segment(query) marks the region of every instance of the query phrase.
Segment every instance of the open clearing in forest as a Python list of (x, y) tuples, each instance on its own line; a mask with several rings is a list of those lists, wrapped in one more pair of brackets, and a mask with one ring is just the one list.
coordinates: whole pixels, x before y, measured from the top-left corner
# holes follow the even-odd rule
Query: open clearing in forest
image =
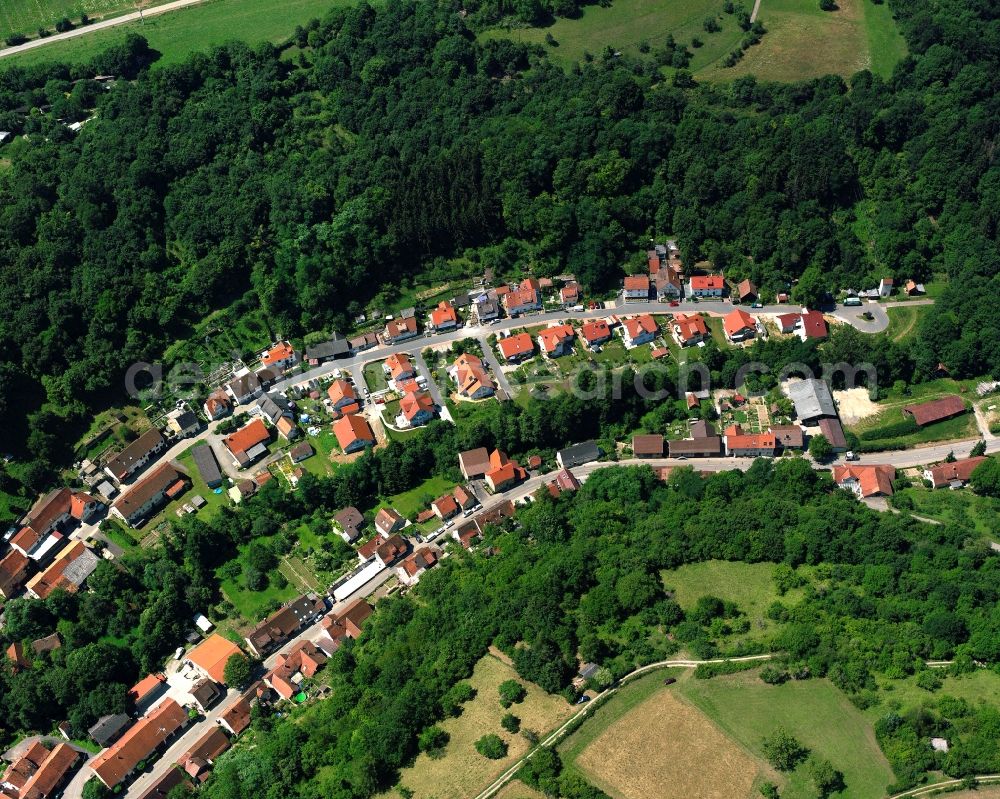
[(661, 578), (666, 589), (672, 591), (677, 602), (686, 611), (692, 610), (700, 597), (708, 595), (715, 596), (725, 601), (734, 602), (750, 621), (752, 627), (746, 637), (759, 637), (772, 634), (777, 625), (766, 617), (766, 610), (776, 600), (787, 606), (796, 605), (803, 595), (803, 588), (792, 589), (783, 596), (779, 595), (772, 576), (774, 564), (768, 563), (751, 564), (713, 560), (699, 563), (687, 564), (676, 569), (661, 571)]
[[(736, 67), (724, 68), (721, 61), (732, 51), (737, 49), (744, 35), (733, 16), (722, 12), (722, 0), (615, 0), (608, 8), (597, 4), (585, 6), (577, 19), (558, 19), (547, 27), (490, 30), (482, 38), (506, 37), (543, 46), (552, 60), (566, 67), (582, 61), (586, 52), (598, 58), (607, 45), (633, 58), (640, 55), (639, 44), (647, 42), (655, 53), (669, 34), (693, 53), (689, 68), (698, 79), (724, 81), (751, 74), (763, 80), (797, 81), (834, 73), (847, 77), (864, 68), (888, 77), (899, 60), (906, 54), (906, 48), (887, 3), (877, 5), (869, 0), (839, 0), (837, 11), (821, 12), (817, 0), (761, 0), (759, 16), (767, 31), (760, 43), (748, 49)], [(703, 27), (706, 17), (715, 17), (722, 30), (708, 34)], [(556, 40), (556, 46), (545, 44), (548, 33)], [(698, 49), (691, 46), (693, 37), (704, 43)], [(752, 0), (743, 3), (751, 10)]]
[(829, 74), (849, 76), (860, 70), (867, 69), (888, 77), (895, 65), (906, 53), (905, 43), (897, 29), (887, 4), (876, 5), (869, 0), (837, 0), (837, 10), (829, 12), (820, 10), (817, 0), (762, 0), (759, 17), (768, 31), (759, 44), (749, 49), (742, 60), (733, 68), (713, 70), (702, 77), (724, 80), (750, 74), (765, 80), (790, 81), (803, 80)]
[[(662, 47), (668, 34), (672, 34), (677, 43), (688, 46), (694, 56), (689, 69), (696, 71), (716, 62), (737, 46), (743, 35), (733, 16), (722, 13), (723, 0), (616, 0), (605, 8), (597, 3), (582, 7), (579, 17), (572, 19), (560, 18), (548, 27), (500, 29), (484, 32), (483, 39), (509, 37), (514, 40), (544, 46), (553, 61), (567, 67), (583, 60), (586, 52), (598, 58), (607, 45), (633, 57), (640, 55), (639, 47), (642, 42), (649, 43), (652, 52)], [(708, 16), (716, 18), (722, 30), (709, 34), (704, 30), (703, 23)], [(693, 36), (704, 42), (700, 49), (689, 46)], [(557, 46), (546, 45), (545, 40), (548, 33), (557, 41)]]
[(314, 18), (321, 18), (334, 7), (354, 4), (354, 0), (283, 0), (279, 7), (269, 0), (205, 0), (204, 3), (146, 19), (144, 23), (132, 22), (94, 32), (64, 41), (56, 42), (3, 59), (3, 65), (25, 65), (51, 61), (84, 62), (112, 45), (123, 42), (128, 34), (136, 33), (145, 37), (152, 48), (162, 54), (156, 65), (181, 62), (192, 52), (205, 50), (230, 41), (242, 40), (254, 45), (263, 41), (278, 43), (290, 38), (297, 25), (304, 25)]
[[(435, 760), (421, 753), (413, 765), (402, 770), (399, 784), (413, 791), (413, 799), (464, 799), (475, 795), (530, 749), (527, 740), (519, 734), (511, 734), (501, 727), (500, 720), (508, 711), (521, 719), (521, 728), (534, 730), (542, 737), (572, 715), (574, 708), (561, 697), (549, 695), (533, 684), (519, 678), (513, 669), (491, 655), (487, 655), (477, 663), (469, 682), (477, 692), (476, 697), (464, 705), (461, 716), (444, 720), (440, 724), (451, 736), (442, 758)], [(492, 732), (508, 743), (508, 757), (498, 760), (489, 760), (478, 753), (473, 745), (479, 738)], [(517, 679), (528, 691), (524, 701), (505, 710), (499, 703), (498, 686), (507, 679)], [(381, 799), (397, 799), (398, 793), (394, 789), (382, 795)], [(530, 795), (514, 792), (511, 799)]]
[(695, 707), (677, 698), (675, 687), (661, 689), (606, 728), (574, 761), (575, 766), (596, 786), (617, 799), (647, 799), (654, 796), (663, 799), (732, 799), (749, 796), (759, 770), (758, 762), (731, 740)]

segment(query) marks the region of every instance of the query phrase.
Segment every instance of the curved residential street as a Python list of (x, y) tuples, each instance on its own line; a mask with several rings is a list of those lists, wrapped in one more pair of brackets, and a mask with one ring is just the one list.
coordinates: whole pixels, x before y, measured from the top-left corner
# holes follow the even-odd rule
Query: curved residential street
[[(336, 359), (278, 381), (271, 390), (281, 391), (314, 378), (326, 376), (337, 370), (353, 372), (356, 380), (365, 364), (384, 359), (393, 354), (404, 353), (418, 353), (426, 347), (445, 345), (467, 338), (483, 339), (501, 332), (527, 327), (534, 327), (569, 319), (582, 321), (616, 315), (692, 313), (699, 312), (721, 317), (739, 306), (746, 310), (748, 306), (735, 305), (728, 300), (705, 300), (697, 302), (681, 302), (671, 307), (669, 302), (610, 303), (604, 308), (575, 311), (562, 309), (503, 319), (493, 324), (462, 326), (444, 333), (422, 335), (401, 343), (379, 346), (360, 353), (350, 358)], [(883, 332), (890, 322), (884, 305), (877, 303), (859, 307), (839, 307), (827, 314), (868, 334)], [(781, 304), (751, 310), (754, 315), (774, 316), (798, 311), (798, 306)], [(933, 299), (921, 299), (899, 304), (908, 306), (933, 304)], [(867, 311), (875, 317), (870, 321), (861, 317)]]

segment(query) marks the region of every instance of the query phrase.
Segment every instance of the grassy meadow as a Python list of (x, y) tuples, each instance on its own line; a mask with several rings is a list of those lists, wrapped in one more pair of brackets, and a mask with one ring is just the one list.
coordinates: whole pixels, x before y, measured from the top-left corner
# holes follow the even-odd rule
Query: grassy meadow
[(833, 74), (848, 76), (860, 70), (869, 69), (884, 76), (890, 75), (896, 62), (905, 55), (905, 44), (895, 25), (887, 5), (875, 5), (869, 0), (837, 0), (837, 11), (823, 12), (815, 0), (762, 0), (759, 15), (768, 31), (759, 45), (750, 49), (740, 63), (731, 69), (716, 71), (716, 79), (752, 74), (764, 80), (795, 81)]
[[(836, 11), (822, 12), (815, 0), (762, 0), (758, 17), (768, 31), (759, 44), (750, 48), (735, 68), (721, 66), (726, 55), (738, 47), (744, 35), (733, 16), (722, 13), (722, 3), (708, 0), (616, 0), (608, 7), (586, 6), (578, 19), (558, 19), (548, 27), (499, 29), (484, 32), (483, 38), (507, 37), (544, 46), (553, 61), (567, 67), (582, 60), (586, 52), (598, 57), (607, 45), (625, 54), (638, 57), (642, 42), (656, 49), (670, 32), (678, 43), (688, 45), (693, 54), (690, 69), (698, 79), (721, 81), (752, 74), (763, 80), (797, 81), (829, 74), (848, 76), (865, 68), (886, 77), (907, 51), (887, 4), (876, 5), (869, 0), (840, 0)], [(716, 17), (722, 31), (707, 34), (703, 25), (706, 17)], [(704, 43), (698, 49), (689, 46), (694, 37)], [(557, 44), (545, 44), (548, 33)]]
[[(689, 45), (694, 36), (704, 42), (701, 48), (690, 48), (694, 56), (690, 67), (692, 71), (701, 70), (719, 61), (739, 44), (743, 34), (732, 15), (722, 14), (722, 0), (616, 0), (611, 6), (587, 5), (577, 19), (560, 18), (546, 28), (524, 28), (498, 29), (485, 32), (483, 38), (510, 37), (516, 41), (545, 45), (550, 57), (553, 61), (567, 67), (584, 59), (586, 52), (598, 57), (607, 45), (629, 56), (638, 56), (640, 43), (646, 42), (654, 49), (661, 47), (668, 34), (672, 34), (678, 43)], [(702, 28), (705, 17), (716, 17), (721, 27), (721, 31), (709, 34)], [(558, 45), (552, 46), (545, 44), (546, 34), (551, 34)]]
[[(738, 562), (707, 561), (682, 566), (676, 569), (660, 572), (666, 590), (672, 591), (676, 600), (685, 611), (693, 609), (698, 599), (706, 595), (712, 595), (724, 600), (734, 602), (750, 621), (751, 627), (745, 638), (760, 638), (773, 634), (776, 623), (766, 618), (766, 611), (769, 605), (779, 600), (787, 606), (796, 604), (802, 597), (803, 589), (792, 589), (783, 596), (779, 596), (772, 577), (773, 564), (764, 563), (750, 564)], [(737, 635), (732, 641), (740, 640)]]
[(941, 489), (908, 488), (896, 493), (892, 500), (893, 506), (903, 510), (910, 510), (916, 515), (966, 528), (973, 534), (997, 536), (997, 520), (1000, 516), (1000, 500), (977, 495), (967, 488), (960, 491)]
[[(828, 759), (843, 775), (847, 787), (843, 795), (858, 799), (882, 799), (886, 794), (886, 787), (896, 780), (877, 743), (871, 724), (840, 690), (825, 679), (793, 681), (777, 686), (766, 685), (752, 671), (708, 680), (689, 679), (678, 684), (680, 694), (709, 718), (734, 741), (756, 758), (762, 770), (768, 770), (761, 748), (761, 738), (782, 727), (818, 756)], [(769, 776), (780, 786), (782, 799), (810, 799), (815, 796), (815, 787), (802, 766), (789, 773)]]
[(24, 65), (52, 61), (78, 62), (86, 61), (109, 46), (121, 42), (130, 33), (139, 33), (148, 40), (151, 47), (162, 54), (156, 65), (172, 64), (182, 61), (192, 52), (201, 51), (234, 40), (244, 40), (251, 44), (267, 41), (278, 43), (287, 39), (298, 25), (304, 25), (311, 19), (321, 17), (333, 7), (353, 4), (353, 0), (284, 0), (279, 6), (269, 0), (207, 0), (202, 4), (147, 18), (144, 23), (131, 22), (64, 41), (57, 42), (4, 59), (5, 64)]
[[(469, 682), (477, 692), (476, 698), (465, 704), (460, 717), (447, 719), (440, 724), (451, 735), (442, 757), (435, 759), (421, 753), (412, 765), (402, 770), (399, 785), (412, 791), (413, 799), (466, 799), (484, 788), (531, 748), (526, 739), (518, 734), (511, 734), (501, 727), (500, 720), (509, 711), (521, 719), (522, 729), (530, 729), (542, 735), (556, 727), (573, 713), (574, 708), (561, 697), (547, 694), (536, 686), (523, 680), (519, 680), (528, 691), (525, 700), (506, 710), (499, 703), (498, 686), (507, 679), (519, 679), (513, 669), (492, 655), (487, 655), (477, 664)], [(499, 760), (488, 760), (474, 749), (474, 742), (488, 733), (498, 734), (508, 745), (508, 756)], [(509, 795), (515, 799), (531, 796), (523, 786)], [(393, 799), (401, 794), (393, 790), (382, 795), (379, 799)]]

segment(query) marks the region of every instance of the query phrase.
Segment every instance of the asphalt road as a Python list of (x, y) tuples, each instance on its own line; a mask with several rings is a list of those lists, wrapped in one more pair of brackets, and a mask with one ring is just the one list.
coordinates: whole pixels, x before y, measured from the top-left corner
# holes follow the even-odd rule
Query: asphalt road
[(92, 23), (63, 33), (57, 33), (43, 39), (35, 39), (21, 45), (0, 50), (0, 58), (11, 56), (56, 42), (81, 36), (95, 31), (117, 26), (130, 22), (138, 21), (142, 17), (149, 17), (180, 9), (203, 2), (203, 0), (174, 0), (168, 3), (143, 10), (141, 14), (137, 11)]
[[(417, 354), (427, 346), (448, 344), (470, 337), (486, 339), (489, 335), (526, 326), (536, 326), (568, 319), (585, 320), (617, 315), (645, 313), (685, 313), (702, 312), (721, 316), (738, 307), (728, 300), (705, 300), (697, 302), (681, 302), (676, 307), (664, 302), (620, 303), (600, 309), (573, 311), (564, 309), (532, 314), (511, 319), (503, 319), (492, 325), (465, 326), (443, 333), (426, 335), (397, 344), (380, 346), (360, 353), (351, 358), (334, 360), (278, 381), (271, 390), (279, 391), (308, 382), (311, 378), (326, 376), (338, 369), (355, 371), (356, 367), (375, 361), (383, 360), (392, 354), (405, 353)], [(838, 308), (828, 314), (867, 333), (881, 333), (888, 325), (888, 318), (883, 305), (872, 303), (858, 308)], [(751, 311), (756, 315), (774, 315), (796, 312), (799, 308), (789, 305), (769, 305)], [(909, 301), (906, 305), (931, 304), (932, 299)], [(861, 317), (868, 310), (876, 317), (870, 322)]]

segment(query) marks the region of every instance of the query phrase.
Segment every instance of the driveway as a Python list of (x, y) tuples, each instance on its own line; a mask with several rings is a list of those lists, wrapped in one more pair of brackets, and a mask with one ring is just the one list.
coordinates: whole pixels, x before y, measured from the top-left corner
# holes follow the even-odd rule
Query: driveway
[[(973, 408), (978, 429), (983, 439), (988, 443), (996, 440), (997, 436), (992, 433), (989, 428), (989, 424), (985, 412), (982, 407), (983, 402), (978, 403), (973, 402)], [(1000, 404), (1000, 400), (993, 398), (993, 402)], [(990, 402), (990, 400), (985, 400), (984, 402)]]
[(506, 393), (507, 397), (512, 399), (515, 396), (512, 387), (502, 369), (500, 363), (488, 341), (486, 335), (480, 335), (477, 339), (482, 349), (484, 359), (490, 367), (493, 373), (497, 385)]
[(412, 355), (418, 374), (426, 380), (427, 386), (427, 390), (436, 405), (443, 410), (446, 406), (440, 388), (426, 363), (420, 350), (416, 348)]

